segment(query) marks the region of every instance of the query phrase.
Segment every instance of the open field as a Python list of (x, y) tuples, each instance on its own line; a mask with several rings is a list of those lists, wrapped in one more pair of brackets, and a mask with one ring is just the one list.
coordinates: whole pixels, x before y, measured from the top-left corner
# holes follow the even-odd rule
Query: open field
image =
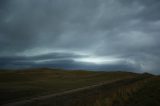
[[(40, 69), (33, 69), (35, 70), (17, 71), (12, 71), (0, 72), (0, 95), (4, 95), (0, 97), (0, 104), (9, 104), (5, 106), (76, 106), (115, 106), (124, 106), (123, 104), (129, 104), (131, 100), (135, 96), (139, 94), (139, 92), (146, 84), (155, 82), (155, 88), (159, 87), (157, 83), (159, 78), (148, 74), (138, 74), (126, 72), (103, 72), (81, 71), (68, 71), (60, 70)], [(157, 95), (160, 91), (156, 91)], [(147, 88), (150, 89), (152, 88)], [(145, 91), (148, 92), (150, 91)], [(143, 94), (142, 97), (143, 99)], [(131, 105), (126, 105), (127, 106)]]

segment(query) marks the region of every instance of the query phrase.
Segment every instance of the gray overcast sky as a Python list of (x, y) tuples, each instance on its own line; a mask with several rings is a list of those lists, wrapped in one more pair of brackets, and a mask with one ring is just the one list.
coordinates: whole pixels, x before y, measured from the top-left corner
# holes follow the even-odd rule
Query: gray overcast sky
[(102, 70), (130, 70), (138, 72), (143, 72), (160, 73), (159, 69), (160, 61), (160, 40), (160, 0), (0, 0), (0, 68), (21, 68), (44, 67), (51, 67), (71, 69), (79, 69)]

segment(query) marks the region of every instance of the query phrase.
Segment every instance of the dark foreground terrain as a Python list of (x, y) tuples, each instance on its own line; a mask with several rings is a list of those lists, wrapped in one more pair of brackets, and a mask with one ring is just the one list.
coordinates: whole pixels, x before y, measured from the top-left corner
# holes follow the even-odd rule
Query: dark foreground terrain
[(127, 72), (102, 72), (80, 71), (71, 71), (44, 69), (33, 69), (35, 70), (12, 71), (0, 71), (0, 105), (5, 106), (160, 106), (160, 76), (155, 76), (148, 74), (138, 74)]

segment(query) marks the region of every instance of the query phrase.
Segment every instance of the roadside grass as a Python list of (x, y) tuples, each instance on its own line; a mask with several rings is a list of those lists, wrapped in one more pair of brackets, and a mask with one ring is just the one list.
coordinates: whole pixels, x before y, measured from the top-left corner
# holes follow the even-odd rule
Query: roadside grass
[(157, 76), (142, 80), (141, 80), (131, 84), (124, 86), (120, 87), (112, 93), (109, 95), (105, 97), (104, 95), (103, 97), (101, 93), (98, 99), (98, 96), (97, 98), (92, 106), (160, 106), (160, 77), (155, 77)]
[(146, 83), (145, 84), (144, 86), (140, 88), (137, 92), (133, 93), (133, 95), (131, 95), (128, 101), (124, 102), (126, 104), (123, 106), (160, 106), (160, 77), (155, 77), (153, 78)]

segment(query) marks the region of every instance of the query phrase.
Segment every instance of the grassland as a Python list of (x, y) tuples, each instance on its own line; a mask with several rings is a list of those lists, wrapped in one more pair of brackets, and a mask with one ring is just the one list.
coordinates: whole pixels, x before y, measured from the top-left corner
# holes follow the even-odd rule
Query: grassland
[(111, 80), (120, 79), (130, 77), (138, 75), (136, 74), (124, 72), (107, 72), (109, 73), (104, 72), (100, 72), (82, 71), (68, 71), (60, 70), (40, 69), (33, 69), (35, 70), (11, 71), (5, 71), (0, 72), (0, 95), (4, 95), (2, 96), (0, 96), (0, 103), (2, 104), (16, 101), (23, 100), (28, 98), (35, 97), (42, 95), (48, 95), (46, 94), (56, 93), (72, 89), (78, 88), (103, 82)]
[[(14, 102), (21, 101), (29, 100), (29, 103), (23, 103), (20, 105), (14, 105), (17, 106), (150, 106), (152, 103), (155, 106), (159, 106), (160, 84), (160, 77), (155, 76), (148, 74), (138, 74), (127, 72), (103, 72), (81, 71), (72, 71), (44, 69), (33, 69), (35, 70), (11, 71), (0, 72), (0, 96), (0, 103), (2, 104), (6, 104)], [(58, 93), (63, 93), (54, 97), (52, 94), (57, 94)], [(39, 98), (37, 97), (42, 97), (39, 99), (33, 99), (31, 102), (30, 99), (35, 98)], [(43, 98), (43, 95), (51, 95), (53, 96), (47, 96)], [(72, 91), (69, 93), (64, 93), (63, 92)], [(111, 83), (105, 83), (109, 81)], [(11, 104), (10, 106), (15, 106)]]

